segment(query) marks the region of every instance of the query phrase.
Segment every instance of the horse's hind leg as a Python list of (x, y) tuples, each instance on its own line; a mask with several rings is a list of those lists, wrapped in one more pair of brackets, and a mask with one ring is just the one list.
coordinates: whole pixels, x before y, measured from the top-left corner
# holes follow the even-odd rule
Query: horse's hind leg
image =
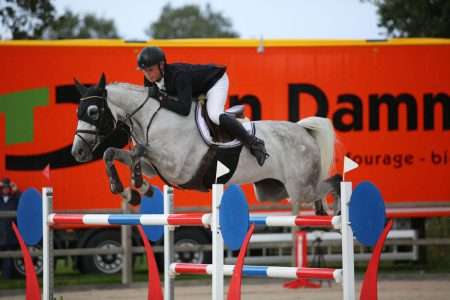
[(328, 214), (325, 207), (322, 199), (318, 199), (314, 201), (314, 205), (315, 215), (320, 216), (324, 216), (328, 215)]
[(334, 175), (319, 183), (317, 189), (317, 193), (318, 197), (315, 203), (316, 215), (327, 215), (325, 207), (327, 207), (325, 198), (328, 193), (331, 193), (334, 199), (333, 209), (334, 215), (338, 215), (340, 212), (340, 182), (342, 181), (342, 177), (339, 173)]
[(285, 182), (284, 185), (287, 192), (291, 201), (302, 201), (306, 203), (312, 203), (313, 200), (316, 199), (316, 191), (315, 184), (311, 183), (308, 183), (297, 181), (293, 182)]

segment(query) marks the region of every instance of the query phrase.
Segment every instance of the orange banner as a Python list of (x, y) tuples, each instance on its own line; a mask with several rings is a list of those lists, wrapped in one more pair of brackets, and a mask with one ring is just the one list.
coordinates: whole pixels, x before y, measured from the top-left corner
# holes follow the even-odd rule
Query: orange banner
[[(214, 63), (227, 65), (230, 79), (229, 105), (246, 104), (246, 115), (254, 119), (296, 121), (307, 116), (316, 115), (326, 116), (333, 120), (339, 140), (336, 146), (337, 156), (336, 170), (341, 172), (343, 155), (347, 155), (362, 166), (347, 176), (353, 181), (371, 180), (379, 187), (388, 202), (450, 202), (450, 40), (399, 40), (375, 43), (358, 41), (350, 42), (329, 42), (267, 41), (265, 45), (255, 41), (226, 40), (222, 41), (199, 41), (153, 42), (166, 50), (169, 62)], [(95, 83), (104, 71), (109, 82), (116, 81), (142, 84), (142, 73), (136, 70), (136, 54), (146, 44), (129, 44), (119, 41), (62, 41), (56, 42), (0, 42), (1, 71), (0, 79), (0, 172), (17, 182), (22, 189), (31, 186), (39, 188), (47, 182), (41, 172), (51, 158), (53, 162), (50, 181), (55, 190), (55, 207), (73, 209), (119, 207), (121, 201), (109, 193), (103, 162), (99, 161), (79, 166), (72, 166), (67, 155), (72, 142), (76, 125), (76, 103), (78, 96), (73, 87), (74, 76), (84, 83)], [(177, 206), (209, 206), (208, 195), (194, 192), (177, 192), (176, 201)], [(121, 175), (128, 181), (128, 171), (120, 167)], [(250, 188), (246, 187), (252, 204), (256, 204)]]

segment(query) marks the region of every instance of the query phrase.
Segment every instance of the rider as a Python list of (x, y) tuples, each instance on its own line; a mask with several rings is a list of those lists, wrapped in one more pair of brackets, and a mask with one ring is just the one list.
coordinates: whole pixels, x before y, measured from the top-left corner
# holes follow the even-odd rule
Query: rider
[[(192, 99), (196, 99), (200, 94), (206, 94), (207, 98), (206, 105), (209, 117), (211, 121), (242, 142), (256, 158), (259, 165), (262, 166), (269, 155), (267, 154), (264, 142), (256, 137), (249, 134), (238, 120), (231, 115), (224, 112), (224, 106), (227, 98), (228, 90), (228, 78), (225, 66), (214, 65), (210, 64), (198, 65), (183, 63), (178, 63), (168, 64), (164, 53), (159, 47), (145, 47), (139, 54), (137, 60), (138, 67), (144, 74), (144, 85), (149, 87), (149, 95), (154, 98), (160, 100), (162, 107), (184, 116), (190, 115)], [(169, 98), (166, 94), (178, 97), (178, 101)]]

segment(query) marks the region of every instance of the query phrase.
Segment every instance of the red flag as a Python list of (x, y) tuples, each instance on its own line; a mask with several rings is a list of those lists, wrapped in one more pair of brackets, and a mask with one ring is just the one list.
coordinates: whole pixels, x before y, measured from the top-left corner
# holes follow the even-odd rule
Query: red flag
[(385, 227), (383, 232), (379, 238), (372, 252), (372, 256), (369, 262), (360, 291), (360, 300), (374, 300), (378, 299), (377, 288), (378, 271), (378, 267), (385, 240), (393, 224), (393, 220), (389, 220), (389, 221)]
[(143, 228), (142, 225), (138, 225), (137, 227), (142, 240), (144, 244), (144, 247), (146, 254), (148, 269), (148, 290), (147, 299), (158, 300), (163, 300), (163, 295), (161, 287), (159, 273), (154, 254), (152, 247), (148, 240)]
[(26, 282), (26, 300), (41, 300), (41, 296), (38, 279), (37, 278), (33, 263), (32, 258), (25, 243), (22, 238), (19, 231), (14, 222), (12, 224), (13, 230), (16, 236), (22, 251), (25, 266)]
[(49, 181), (50, 179), (50, 164), (47, 164), (43, 171), (42, 172), (43, 176), (47, 178)]
[(238, 258), (235, 264), (232, 277), (229, 285), (228, 294), (227, 300), (241, 300), (241, 290), (242, 272), (244, 265), (245, 257), (250, 240), (252, 235), (255, 228), (255, 224), (251, 224), (249, 229), (243, 242), (239, 253)]

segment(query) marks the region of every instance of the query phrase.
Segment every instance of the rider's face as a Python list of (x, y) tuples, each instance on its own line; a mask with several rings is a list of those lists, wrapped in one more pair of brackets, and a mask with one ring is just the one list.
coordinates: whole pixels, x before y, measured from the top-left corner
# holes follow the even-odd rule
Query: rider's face
[(158, 81), (161, 79), (162, 75), (159, 67), (157, 66), (159, 65), (154, 65), (148, 68), (142, 69), (141, 70), (143, 71), (144, 75), (147, 79), (148, 80), (153, 83)]

